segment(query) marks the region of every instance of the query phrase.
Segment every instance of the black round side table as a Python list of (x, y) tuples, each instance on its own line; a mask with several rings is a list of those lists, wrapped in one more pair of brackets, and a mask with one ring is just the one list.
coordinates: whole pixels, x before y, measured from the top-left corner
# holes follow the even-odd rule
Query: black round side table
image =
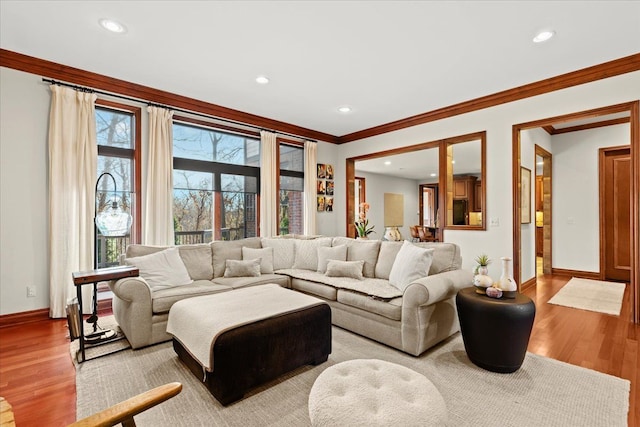
[(470, 360), (479, 367), (493, 372), (506, 373), (514, 372), (520, 368), (524, 360), (535, 315), (535, 306), (532, 300), (526, 296), (518, 293), (515, 299), (495, 299), (477, 293), (474, 287), (461, 289), (457, 294), (456, 303), (461, 331), (466, 352)]

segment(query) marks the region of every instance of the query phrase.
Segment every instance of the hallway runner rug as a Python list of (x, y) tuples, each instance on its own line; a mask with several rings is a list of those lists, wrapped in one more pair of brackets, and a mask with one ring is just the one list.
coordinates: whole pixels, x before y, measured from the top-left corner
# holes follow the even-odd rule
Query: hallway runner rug
[(623, 297), (626, 285), (624, 283), (600, 281), (573, 277), (565, 286), (548, 301), (551, 304), (560, 305), (580, 309), (619, 316), (621, 310)]

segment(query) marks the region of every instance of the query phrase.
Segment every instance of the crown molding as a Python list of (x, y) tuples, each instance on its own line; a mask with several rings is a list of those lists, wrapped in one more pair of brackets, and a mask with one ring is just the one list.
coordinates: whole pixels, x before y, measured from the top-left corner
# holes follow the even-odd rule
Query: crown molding
[(622, 58), (525, 85), (449, 106), (370, 128), (338, 137), (340, 143), (346, 143), (442, 119), (483, 109), (554, 91), (640, 70), (640, 53)]
[(338, 142), (336, 136), (287, 123), (240, 111), (149, 87), (72, 67), (33, 57), (4, 49), (0, 49), (0, 66), (10, 68), (77, 85), (139, 99), (143, 102), (150, 102), (186, 110), (250, 125), (255, 127), (287, 133), (305, 138), (334, 143)]

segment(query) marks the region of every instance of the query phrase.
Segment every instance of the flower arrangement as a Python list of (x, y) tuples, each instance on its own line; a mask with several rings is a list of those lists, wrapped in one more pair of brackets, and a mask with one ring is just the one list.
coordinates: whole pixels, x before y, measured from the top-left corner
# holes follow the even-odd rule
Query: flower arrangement
[(369, 211), (370, 205), (364, 202), (359, 204), (359, 208), (358, 221), (354, 222), (358, 236), (358, 237), (365, 238), (371, 233), (375, 233), (374, 226), (369, 226), (369, 222), (366, 216), (368, 209)]
[(486, 275), (488, 271), (487, 266), (491, 263), (491, 259), (485, 254), (483, 254), (476, 257), (475, 260), (478, 265), (476, 267), (474, 273), (477, 274)]

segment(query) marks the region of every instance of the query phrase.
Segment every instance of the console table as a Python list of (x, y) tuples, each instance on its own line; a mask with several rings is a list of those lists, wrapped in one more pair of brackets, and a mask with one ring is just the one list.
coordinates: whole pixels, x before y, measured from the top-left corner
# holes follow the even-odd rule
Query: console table
[[(97, 318), (97, 284), (100, 282), (115, 280), (128, 277), (135, 277), (139, 275), (139, 271), (137, 268), (128, 266), (119, 266), (72, 273), (73, 281), (76, 288), (79, 310), (79, 317), (80, 321), (79, 330), (80, 348), (77, 357), (79, 363), (85, 362), (86, 358), (85, 354), (86, 340), (84, 333), (83, 312), (82, 285), (93, 284), (94, 297), (93, 302), (93, 312), (92, 317), (95, 321), (94, 326), (94, 333), (96, 332)], [(99, 345), (100, 343), (92, 345)]]

